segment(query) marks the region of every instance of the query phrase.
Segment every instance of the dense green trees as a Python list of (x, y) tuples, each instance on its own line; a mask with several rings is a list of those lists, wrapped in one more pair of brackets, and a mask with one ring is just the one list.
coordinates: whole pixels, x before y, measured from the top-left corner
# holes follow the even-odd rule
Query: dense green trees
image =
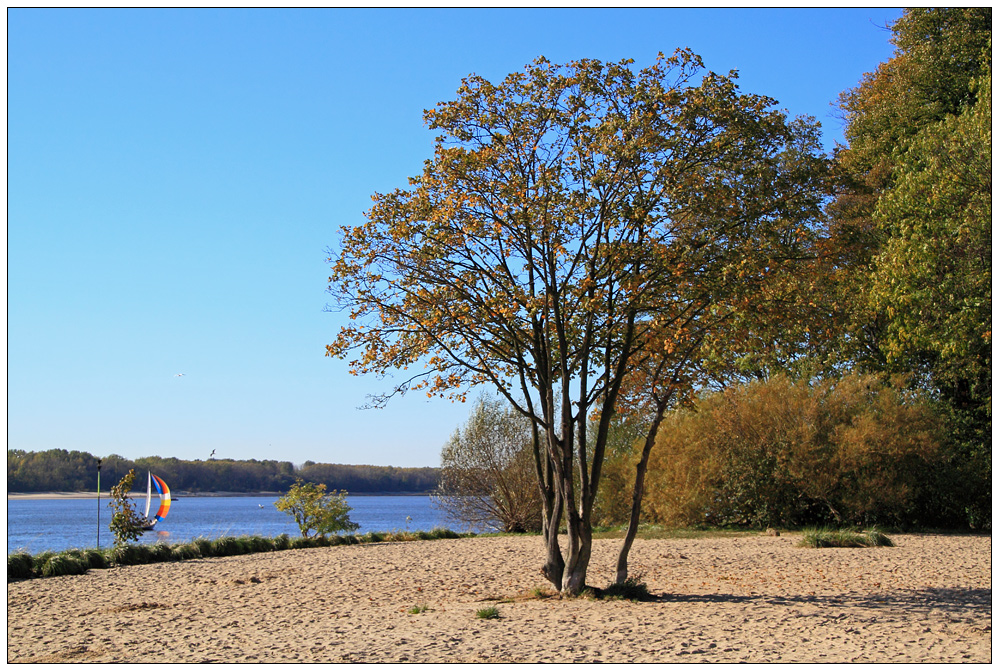
[[(224, 460), (192, 461), (173, 458), (147, 457), (132, 461), (117, 455), (109, 455), (102, 460), (102, 478), (105, 483), (116, 483), (134, 468), (138, 472), (151, 471), (164, 479), (172, 489), (189, 492), (271, 492), (286, 491), (298, 477), (310, 482), (322, 483), (332, 490), (344, 489), (352, 493), (431, 492), (437, 485), (439, 469), (433, 468), (407, 468), (359, 465), (343, 465), (308, 462), (297, 470), (292, 463), (269, 460)], [(87, 453), (54, 449), (37, 452), (8, 450), (7, 465), (7, 488), (9, 492), (84, 492), (96, 489), (97, 458)]]
[(840, 364), (871, 372), (914, 374), (914, 382), (943, 402), (951, 460), (965, 470), (967, 500), (949, 504), (964, 509), (971, 525), (988, 525), (991, 508), (991, 206), (992, 202), (991, 69), (991, 8), (923, 8), (909, 10), (892, 26), (896, 55), (841, 96), (848, 146), (839, 149), (836, 165), (843, 181), (831, 209), (831, 251), (838, 259), (830, 312), (841, 316), (841, 337), (831, 342)]

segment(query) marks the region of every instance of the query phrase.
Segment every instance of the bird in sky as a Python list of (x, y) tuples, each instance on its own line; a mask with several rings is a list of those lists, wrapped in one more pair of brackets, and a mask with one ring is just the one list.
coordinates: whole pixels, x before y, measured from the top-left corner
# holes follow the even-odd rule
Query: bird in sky
[(214, 448), (211, 452), (210, 457), (210, 458), (213, 457), (216, 451)]

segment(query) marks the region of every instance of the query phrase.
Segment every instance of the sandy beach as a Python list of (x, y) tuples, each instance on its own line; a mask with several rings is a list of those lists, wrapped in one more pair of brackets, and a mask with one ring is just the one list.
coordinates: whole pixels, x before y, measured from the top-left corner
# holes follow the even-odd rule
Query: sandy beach
[[(534, 596), (534, 588), (547, 588), (540, 574), (540, 537), (460, 539), (334, 547), (91, 571), (86, 575), (14, 582), (7, 586), (8, 663), (385, 662), (759, 662), (991, 663), (991, 538), (987, 536), (892, 535), (896, 547), (871, 549), (810, 549), (797, 547), (798, 534), (679, 540), (637, 540), (632, 553), (632, 567), (659, 599), (644, 603)], [(619, 541), (597, 541), (588, 583), (604, 587), (610, 577)], [(476, 619), (476, 610), (496, 605), (501, 619)], [(427, 607), (422, 613), (407, 613), (415, 606)]]

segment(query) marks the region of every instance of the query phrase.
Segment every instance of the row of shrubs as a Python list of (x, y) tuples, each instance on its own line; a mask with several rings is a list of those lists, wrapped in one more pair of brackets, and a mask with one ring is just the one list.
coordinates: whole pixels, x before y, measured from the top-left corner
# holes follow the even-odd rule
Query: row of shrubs
[(8, 555), (8, 580), (83, 574), (90, 569), (105, 569), (112, 566), (136, 565), (214, 557), (221, 557), (295, 549), (396, 541), (410, 541), (455, 538), (475, 536), (471, 533), (459, 534), (447, 529), (436, 529), (429, 532), (371, 532), (361, 535), (303, 537), (291, 538), (287, 533), (271, 538), (259, 536), (222, 537), (214, 539), (199, 538), (192, 541), (172, 545), (161, 542), (154, 544), (129, 544), (106, 549), (73, 549), (59, 552), (47, 551), (34, 555), (21, 551)]
[[(691, 407), (670, 412), (660, 425), (655, 447), (649, 458), (642, 509), (643, 521), (673, 528), (701, 527), (792, 528), (807, 526), (881, 526), (905, 529), (933, 527), (990, 529), (990, 462), (971, 460), (949, 436), (941, 405), (900, 378), (886, 380), (872, 376), (849, 375), (837, 380), (794, 380), (781, 376), (703, 396)], [(628, 521), (640, 442), (611, 451), (602, 471), (601, 489), (593, 519), (606, 526)]]

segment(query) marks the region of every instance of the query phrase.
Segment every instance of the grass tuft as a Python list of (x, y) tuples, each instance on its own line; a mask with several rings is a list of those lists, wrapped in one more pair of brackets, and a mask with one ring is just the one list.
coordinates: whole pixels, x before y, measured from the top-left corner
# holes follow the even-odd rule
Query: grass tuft
[(407, 610), (407, 614), (419, 614), (430, 610), (427, 604), (422, 604), (420, 605), (416, 605)]
[(874, 527), (861, 532), (840, 529), (818, 528), (805, 530), (799, 546), (815, 548), (849, 548), (872, 547), (889, 547), (894, 546), (893, 541)]
[(650, 601), (655, 598), (649, 591), (646, 584), (641, 581), (641, 576), (630, 576), (622, 583), (615, 583), (602, 590), (596, 591), (595, 597), (598, 599), (609, 600), (626, 600), (636, 602)]
[(476, 619), (500, 619), (500, 613), (497, 607), (493, 606), (480, 609), (476, 612)]

